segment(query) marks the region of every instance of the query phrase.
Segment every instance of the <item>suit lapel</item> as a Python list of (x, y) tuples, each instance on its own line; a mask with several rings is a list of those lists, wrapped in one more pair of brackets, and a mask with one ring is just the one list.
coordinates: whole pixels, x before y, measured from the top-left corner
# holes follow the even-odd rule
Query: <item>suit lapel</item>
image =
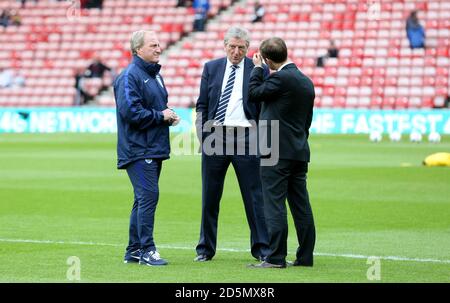
[(219, 71), (218, 75), (219, 77), (218, 81), (220, 86), (219, 93), (219, 98), (220, 96), (221, 90), (223, 81), (226, 68), (227, 63), (227, 59), (225, 58), (223, 58), (220, 63), (219, 67)]
[[(247, 119), (255, 119), (257, 120), (259, 113), (258, 115), (259, 110), (255, 113), (251, 106), (249, 106), (248, 98), (249, 90), (248, 88), (250, 76), (252, 71), (254, 67), (252, 60), (246, 57), (244, 59), (244, 65), (243, 86), (243, 94), (242, 98), (243, 102), (243, 108), (245, 115)], [(259, 107), (259, 105), (256, 106)]]
[(243, 99), (244, 109), (247, 104), (248, 100), (248, 86), (251, 72), (254, 66), (253, 62), (249, 59), (246, 56), (244, 59), (244, 67), (243, 86)]
[(210, 101), (212, 102), (211, 106), (214, 110), (214, 116), (216, 112), (219, 102), (219, 101), (221, 94), (222, 87), (225, 71), (227, 62), (227, 58), (223, 58), (219, 63), (217, 66), (216, 73), (215, 85), (216, 87), (216, 93), (214, 97)]

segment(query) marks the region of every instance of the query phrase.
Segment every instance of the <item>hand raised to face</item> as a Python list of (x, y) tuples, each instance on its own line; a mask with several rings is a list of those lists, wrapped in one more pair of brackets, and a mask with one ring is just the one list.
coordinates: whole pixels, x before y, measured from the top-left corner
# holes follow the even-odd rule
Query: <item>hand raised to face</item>
[(253, 55), (253, 62), (255, 66), (260, 66), (261, 68), (262, 64), (262, 58), (259, 52), (258, 52)]

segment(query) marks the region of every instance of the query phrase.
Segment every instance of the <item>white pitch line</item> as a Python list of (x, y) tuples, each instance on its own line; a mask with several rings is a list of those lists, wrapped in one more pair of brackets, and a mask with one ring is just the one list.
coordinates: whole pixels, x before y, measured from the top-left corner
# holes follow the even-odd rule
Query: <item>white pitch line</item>
[[(446, 260), (425, 258), (412, 258), (397, 256), (373, 256), (354, 254), (345, 254), (325, 253), (315, 252), (314, 255), (316, 256), (331, 257), (337, 257), (359, 259), (367, 259), (370, 257), (374, 257), (378, 258), (382, 260), (403, 261), (415, 262), (428, 263), (445, 263), (450, 264), (450, 260)], [(10, 239), (0, 238), (0, 242), (21, 243), (46, 244), (78, 245), (95, 246), (101, 246), (124, 247), (125, 245), (120, 244), (116, 244), (96, 242), (70, 241), (37, 240), (25, 239)], [(195, 247), (177, 246), (161, 244), (157, 247), (168, 249), (193, 250), (195, 249)], [(249, 252), (249, 249), (218, 248), (217, 251), (236, 252)]]
[(384, 260), (405, 261), (418, 262), (422, 262), (441, 263), (446, 263), (450, 264), (450, 260), (431, 259), (429, 258), (424, 259), (422, 258), (412, 258), (397, 256), (368, 256), (364, 255), (348, 254), (342, 254), (322, 253), (315, 253), (313, 254), (318, 256), (339, 257), (351, 258), (362, 259), (368, 259), (369, 257), (373, 257), (378, 258)]
[(112, 246), (119, 247), (124, 245), (111, 244), (107, 243), (90, 242), (76, 241), (62, 241), (44, 240), (40, 240), (20, 239), (10, 239), (0, 238), (0, 242), (24, 243), (43, 244), (53, 244), (74, 245), (80, 245), (101, 246)]

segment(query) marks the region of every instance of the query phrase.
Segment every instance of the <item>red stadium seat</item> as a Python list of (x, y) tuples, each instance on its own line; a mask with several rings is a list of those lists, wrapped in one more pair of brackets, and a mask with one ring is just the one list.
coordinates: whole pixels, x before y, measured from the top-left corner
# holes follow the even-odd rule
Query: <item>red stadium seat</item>
[(383, 102), (383, 97), (379, 96), (374, 96), (376, 97), (371, 97), (369, 107), (373, 109), (378, 109), (382, 108)]
[[(197, 92), (204, 62), (223, 55), (223, 37), (230, 24), (241, 24), (249, 29), (252, 35), (252, 40), (248, 55), (252, 56), (262, 39), (275, 35), (284, 38), (289, 46), (289, 58), (298, 65), (305, 74), (312, 78), (316, 87), (316, 106), (331, 107), (388, 108), (431, 107), (435, 96), (448, 93), (450, 63), (449, 56), (449, 33), (450, 25), (447, 2), (439, 0), (423, 1), (381, 1), (380, 19), (375, 21), (367, 18), (368, 1), (362, 0), (354, 2), (329, 0), (320, 2), (296, 0), (261, 0), (266, 9), (265, 22), (251, 23), (254, 0), (249, 0), (245, 6), (241, 4), (231, 6), (232, 1), (211, 1), (211, 18), (206, 31), (192, 33), (193, 8), (175, 8), (172, 1), (105, 0), (103, 10), (82, 10), (79, 22), (67, 23), (67, 5), (62, 1), (40, 0), (37, 6), (32, 1), (22, 10), (23, 24), (19, 27), (9, 27), (0, 36), (0, 66), (20, 68), (27, 73), (27, 82), (30, 104), (41, 104), (55, 102), (67, 104), (68, 96), (61, 88), (73, 88), (73, 75), (58, 78), (53, 72), (65, 69), (85, 68), (95, 54), (99, 54), (119, 71), (130, 62), (129, 39), (130, 33), (143, 25), (147, 28), (158, 32), (168, 62), (163, 62), (163, 73), (174, 90), (169, 92), (171, 96), (176, 97), (176, 104), (183, 106), (192, 100)], [(427, 35), (427, 49), (410, 50), (404, 31), (405, 19), (411, 9), (420, 9), (420, 20), (425, 24)], [(316, 59), (325, 52), (330, 39), (334, 39), (339, 49), (339, 59), (329, 59), (324, 68), (315, 67)], [(33, 96), (42, 95), (42, 90), (36, 88), (49, 84), (62, 90), (54, 90), (61, 99), (57, 102), (51, 96), (41, 102)], [(166, 47), (181, 40), (184, 34), (190, 36), (182, 42), (182, 47)], [(113, 106), (114, 102), (109, 102), (103, 97), (100, 104)], [(49, 80), (42, 82), (33, 74), (35, 69), (41, 78)], [(18, 1), (8, 1), (14, 7), (20, 8)], [(223, 8), (228, 12), (218, 15), (219, 8)], [(1, 101), (5, 93), (0, 90)], [(25, 99), (14, 99), (27, 103)]]
[(409, 102), (407, 97), (398, 97), (395, 101), (394, 109), (403, 109), (408, 108)]

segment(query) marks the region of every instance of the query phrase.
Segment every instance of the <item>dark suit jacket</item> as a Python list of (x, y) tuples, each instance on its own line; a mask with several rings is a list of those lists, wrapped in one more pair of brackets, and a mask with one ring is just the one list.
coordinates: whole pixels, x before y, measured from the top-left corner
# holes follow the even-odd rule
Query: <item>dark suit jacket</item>
[[(207, 120), (213, 120), (217, 110), (221, 93), (224, 75), (227, 62), (227, 58), (225, 57), (207, 62), (204, 67), (201, 80), (200, 89), (200, 93), (196, 105), (197, 118), (196, 120), (197, 134), (200, 139), (201, 129)], [(247, 119), (257, 121), (261, 106), (257, 103), (250, 103), (248, 100), (248, 82), (254, 65), (251, 59), (244, 57), (243, 97), (243, 107), (245, 115)]]
[[(290, 63), (281, 70), (273, 73), (264, 81), (263, 68), (254, 68), (251, 74), (249, 89), (249, 100), (252, 102), (263, 102), (259, 119), (261, 121), (266, 119), (270, 126), (270, 121), (279, 120), (279, 158), (310, 162), (310, 151), (308, 143), (309, 129), (312, 121), (315, 93), (312, 81), (300, 71), (294, 63)], [(267, 136), (267, 132), (262, 131), (261, 136)], [(270, 140), (267, 139), (270, 145)]]

